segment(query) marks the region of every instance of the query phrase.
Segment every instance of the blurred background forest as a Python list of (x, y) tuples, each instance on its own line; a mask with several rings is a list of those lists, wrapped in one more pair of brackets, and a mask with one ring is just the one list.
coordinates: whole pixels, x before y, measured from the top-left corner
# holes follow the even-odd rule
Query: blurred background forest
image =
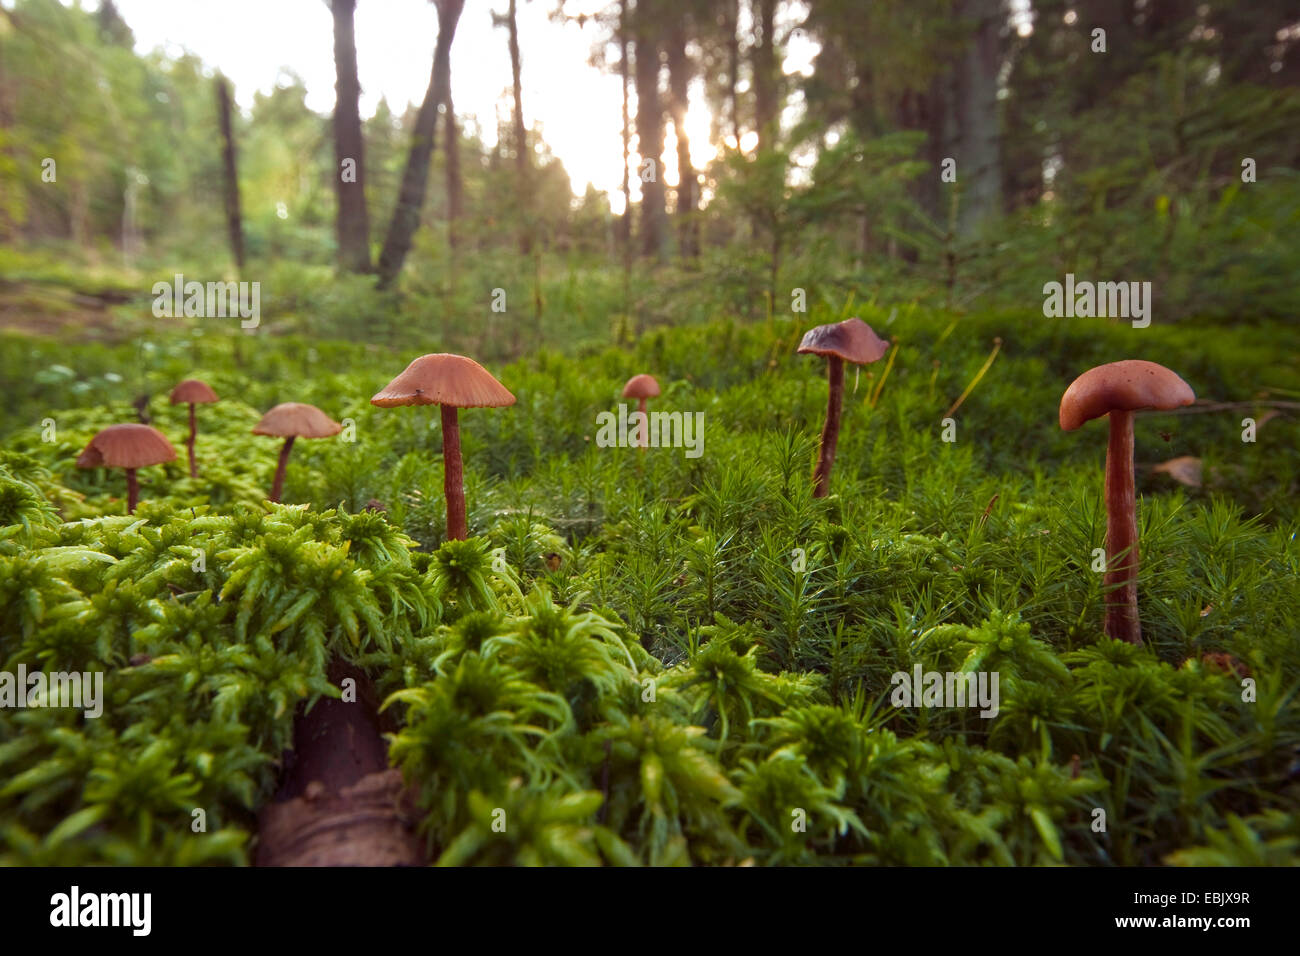
[[(215, 66), (176, 48), (139, 53), (131, 25), (112, 1), (1, 0), (0, 14), (0, 326), (122, 339), (149, 322), (149, 288), (179, 271), (189, 279), (260, 281), (263, 330), (395, 345), (436, 339), (486, 360), (513, 358), (542, 343), (564, 347), (626, 341), (659, 324), (790, 314), (793, 290), (837, 310), (850, 298), (946, 308), (1038, 310), (1045, 284), (1072, 272), (1085, 279), (1153, 282), (1157, 318), (1240, 322), (1295, 314), (1300, 212), (1300, 8), (1291, 0), (734, 0), (527, 0), (589, 39), (590, 69), (621, 80), (624, 162), (616, 192), (573, 184), (538, 123), (526, 129), (520, 104), (530, 68), (545, 69), (518, 23), (517, 0), (435, 0), (438, 28), (427, 40), (431, 79), (423, 101), (360, 111), (353, 0), (305, 3), (300, 15), (332, 20), (338, 99), (332, 115), (308, 109), (305, 83), (292, 72), (229, 116), (238, 201), (232, 208), (219, 103), (230, 87)], [(457, 23), (490, 17), (509, 61), (491, 134), (457, 114)], [(690, 140), (687, 108), (707, 117), (708, 146)], [(785, 55), (794, 42), (815, 52), (799, 65)], [(343, 183), (342, 161), (356, 157), (357, 184)], [(492, 312), (493, 289), (506, 290), (506, 312)], [(568, 110), (591, 109), (576, 89)], [(57, 162), (57, 182), (47, 181), (45, 159)]]

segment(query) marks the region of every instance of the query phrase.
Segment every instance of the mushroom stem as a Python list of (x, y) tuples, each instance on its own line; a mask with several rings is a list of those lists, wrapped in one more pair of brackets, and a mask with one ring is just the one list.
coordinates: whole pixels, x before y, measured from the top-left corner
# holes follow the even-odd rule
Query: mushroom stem
[(293, 444), (296, 436), (291, 435), (286, 438), (281, 450), (274, 478), (269, 500), (276, 503), (280, 502), (288, 462)]
[(441, 420), (443, 436), (444, 478), (444, 493), (446, 501), (447, 540), (465, 540), (467, 536), (467, 526), (458, 418), (458, 408), (444, 403), (441, 407)]
[(1109, 439), (1106, 464), (1105, 491), (1107, 508), (1106, 569), (1104, 580), (1106, 595), (1105, 633), (1112, 638), (1135, 644), (1142, 643), (1137, 601), (1137, 577), (1139, 565), (1138, 533), (1134, 480), (1134, 415), (1133, 411), (1113, 410), (1109, 414)]
[(133, 514), (137, 506), (139, 498), (139, 488), (137, 476), (135, 468), (126, 468), (127, 494), (127, 500), (128, 514)]
[(815, 486), (813, 496), (819, 498), (828, 496), (830, 476), (835, 457), (840, 424), (843, 389), (843, 359), (831, 354), (828, 358), (827, 372), (829, 387), (827, 413), (821, 437), (819, 457), (814, 473)]
[(638, 410), (641, 414), (644, 429), (641, 434), (639, 445), (643, 454), (649, 444), (649, 421), (647, 411), (647, 398), (643, 397), (638, 400)]
[(188, 403), (189, 411), (189, 432), (187, 440), (187, 444), (189, 461), (190, 477), (195, 478), (198, 474), (195, 453), (196, 426), (195, 403)]

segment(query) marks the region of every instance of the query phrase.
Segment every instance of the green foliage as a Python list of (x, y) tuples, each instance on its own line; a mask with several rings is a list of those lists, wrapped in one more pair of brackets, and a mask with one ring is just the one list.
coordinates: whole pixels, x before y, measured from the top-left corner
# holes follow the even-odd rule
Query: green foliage
[[(272, 506), (223, 514), (156, 511), (155, 516), (9, 525), (3, 538), (12, 553), (0, 554), (5, 617), (0, 635), (0, 669), (98, 674), (103, 678), (102, 715), (57, 708), (0, 709), (0, 762), (6, 782), (0, 789), (0, 860), (11, 863), (201, 864), (246, 862), (246, 844), (253, 813), (274, 791), (280, 754), (292, 742), (292, 720), (300, 705), (339, 691), (324, 676), (328, 652), (359, 660), (358, 649), (389, 647), (438, 623), (441, 605), (411, 563), (401, 534), (359, 516)], [(191, 830), (195, 810), (204, 810), (206, 831)]]
[[(792, 351), (803, 322), (654, 330), (628, 352), (602, 349), (577, 358), (545, 352), (499, 371), (519, 406), (466, 412), (461, 423), (471, 539), (444, 542), (437, 418), (420, 409), (377, 410), (366, 403), (389, 372), (347, 367), (347, 351), (322, 340), (292, 395), (282, 377), (305, 363), (294, 340), (260, 345), (238, 367), (229, 341), (203, 342), (204, 373), (225, 398), (200, 410), (200, 477), (176, 465), (141, 470), (145, 497), (135, 516), (122, 515), (120, 473), (76, 470), (72, 461), (96, 429), (126, 416), (131, 388), (104, 378), (139, 355), (99, 346), (57, 356), (24, 339), (0, 347), (0, 366), (18, 369), (38, 353), (63, 385), (96, 378), (104, 396), (65, 410), (54, 386), (15, 376), (0, 491), (0, 670), (104, 671), (103, 717), (62, 709), (0, 709), (0, 860), (25, 863), (244, 863), (255, 812), (270, 797), (297, 710), (334, 689), (324, 671), (333, 654), (367, 669), (384, 697), (393, 760), (416, 793), (431, 859), (451, 863), (1031, 865), (1281, 861), (1290, 847), (1299, 733), (1294, 479), (1298, 458), (1285, 416), (1262, 425), (1255, 446), (1240, 442), (1240, 410), (1137, 419), (1138, 462), (1194, 453), (1207, 462), (1207, 486), (1183, 489), (1140, 467), (1143, 649), (1103, 638), (1101, 583), (1089, 564), (1104, 532), (1101, 433), (1061, 434), (1054, 419), (1060, 389), (1080, 367), (1119, 354), (1126, 330), (1008, 315), (892, 314), (867, 306), (862, 314), (901, 339), (897, 361), (873, 408), (873, 379), (848, 383), (832, 496), (812, 499), (809, 475), (826, 396), (821, 368)], [(594, 448), (595, 414), (614, 407), (623, 380), (651, 368), (664, 386), (657, 408), (707, 413), (704, 452)], [(1246, 335), (1209, 353), (1189, 330), (1152, 325), (1146, 339), (1204, 395), (1246, 402), (1277, 352)], [(248, 433), (259, 409), (292, 396), (355, 420), (357, 441), (321, 440), (296, 446), (283, 505), (265, 504), (275, 445)], [(997, 673), (1001, 697), (995, 718), (969, 708), (892, 707), (893, 676), (923, 671)], [(937, 440), (939, 416), (983, 361), (993, 334), (1004, 338), (1003, 355), (962, 407), (957, 444)], [(170, 342), (150, 358), (154, 382), (183, 377), (194, 351)], [(174, 441), (184, 436), (185, 413), (155, 398), (147, 410)], [(1241, 678), (1215, 663), (1226, 658), (1251, 670), (1255, 700), (1244, 700)], [(189, 830), (193, 809), (208, 812), (207, 833)], [(807, 324), (840, 315), (817, 306)], [(54, 442), (37, 424), (56, 420)]]

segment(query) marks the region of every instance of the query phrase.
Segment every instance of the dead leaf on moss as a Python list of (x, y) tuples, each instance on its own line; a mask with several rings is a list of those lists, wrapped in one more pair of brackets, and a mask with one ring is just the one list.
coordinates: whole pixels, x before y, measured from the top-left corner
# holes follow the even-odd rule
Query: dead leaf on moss
[(1175, 480), (1188, 487), (1200, 487), (1202, 483), (1202, 462), (1200, 458), (1192, 456), (1180, 456), (1154, 466), (1153, 471), (1167, 474)]

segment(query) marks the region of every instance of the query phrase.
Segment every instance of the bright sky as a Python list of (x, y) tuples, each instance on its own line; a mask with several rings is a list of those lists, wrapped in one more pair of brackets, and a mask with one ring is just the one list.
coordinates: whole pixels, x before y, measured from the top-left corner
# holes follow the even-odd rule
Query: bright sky
[[(137, 51), (144, 53), (158, 47), (177, 55), (183, 46), (232, 79), (238, 104), (248, 109), (257, 90), (270, 91), (284, 68), (301, 75), (308, 91), (307, 106), (328, 115), (335, 105), (332, 22), (327, 0), (114, 0), (135, 36)], [(557, 0), (518, 0), (525, 125), (536, 125), (569, 174), (574, 192), (581, 196), (589, 182), (609, 193), (613, 210), (621, 213), (621, 78), (588, 65), (597, 27), (550, 21)], [(382, 96), (398, 114), (408, 102), (420, 103), (428, 83), (437, 31), (437, 17), (430, 0), (358, 0), (355, 22), (362, 114), (369, 116)], [(509, 117), (511, 74), (506, 29), (493, 27), (492, 9), (505, 13), (508, 0), (467, 0), (452, 47), (452, 96), (463, 124), (476, 117), (485, 143), (496, 143), (496, 116)], [(693, 164), (700, 169), (713, 158), (709, 113), (703, 101), (702, 83), (692, 88), (687, 121)], [(817, 47), (797, 36), (790, 43), (784, 70), (806, 72)], [(567, 0), (566, 11), (575, 16), (605, 8), (608, 0)], [(666, 182), (675, 183), (675, 140), (669, 125), (664, 164)], [(633, 170), (640, 165), (633, 134)], [(633, 175), (633, 199), (639, 198), (639, 180)], [(97, 9), (98, 0), (81, 0), (86, 8)]]

